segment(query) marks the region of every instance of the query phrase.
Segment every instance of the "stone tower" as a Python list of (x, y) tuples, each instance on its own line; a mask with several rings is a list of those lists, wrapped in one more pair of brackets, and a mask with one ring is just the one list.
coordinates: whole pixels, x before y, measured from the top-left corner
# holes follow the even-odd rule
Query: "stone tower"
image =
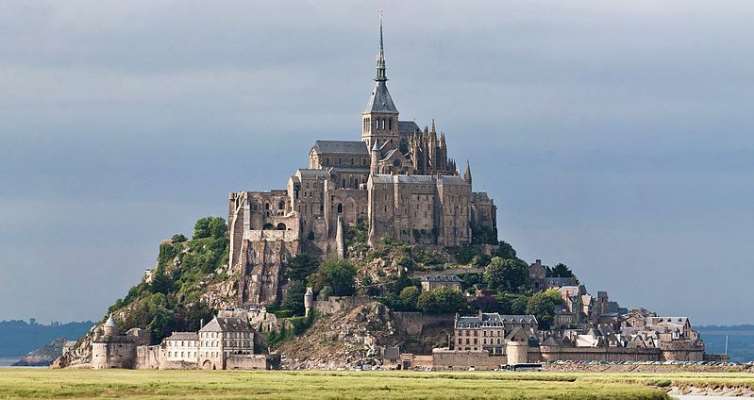
[(387, 78), (383, 44), (382, 21), (382, 17), (380, 17), (380, 46), (377, 58), (375, 85), (368, 102), (366, 108), (362, 114), (362, 141), (366, 142), (367, 148), (371, 149), (376, 144), (386, 151), (398, 147), (400, 138), (399, 124), (398, 121), (399, 113), (391, 97), (386, 85)]
[(115, 336), (119, 334), (117, 326), (112, 318), (112, 314), (110, 314), (107, 319), (103, 326), (103, 332), (104, 336)]

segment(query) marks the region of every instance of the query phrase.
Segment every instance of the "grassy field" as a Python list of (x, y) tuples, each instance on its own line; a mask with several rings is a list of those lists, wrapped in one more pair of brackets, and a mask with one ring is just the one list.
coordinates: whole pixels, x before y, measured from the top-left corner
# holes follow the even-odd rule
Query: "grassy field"
[(646, 384), (655, 381), (657, 377), (642, 377), (630, 379), (630, 375), (563, 374), (539, 373), (426, 373), (404, 372), (320, 372), (214, 371), (72, 370), (22, 369), (1, 369), (0, 374), (0, 399), (40, 399), (53, 398), (76, 399), (333, 399), (547, 399), (608, 399), (617, 400), (668, 399), (664, 391)]

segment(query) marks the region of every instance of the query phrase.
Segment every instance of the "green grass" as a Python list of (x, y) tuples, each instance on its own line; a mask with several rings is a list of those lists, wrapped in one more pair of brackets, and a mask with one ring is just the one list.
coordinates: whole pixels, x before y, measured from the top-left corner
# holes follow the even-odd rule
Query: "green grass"
[(0, 373), (0, 399), (44, 399), (53, 398), (76, 399), (346, 399), (560, 399), (664, 400), (668, 398), (662, 390), (648, 386), (640, 380), (632, 382), (624, 381), (624, 375), (613, 375), (577, 374), (482, 372), (470, 373), (352, 372), (215, 371), (75, 370), (19, 369), (2, 369)]

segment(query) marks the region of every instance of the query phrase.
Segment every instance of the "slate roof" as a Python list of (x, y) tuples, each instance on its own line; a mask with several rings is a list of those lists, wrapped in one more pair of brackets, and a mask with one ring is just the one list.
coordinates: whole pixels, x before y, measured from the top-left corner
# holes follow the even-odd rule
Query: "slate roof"
[(417, 124), (413, 121), (399, 121), (399, 130), (401, 134), (408, 134), (420, 132), (421, 130)]
[(427, 275), (429, 276), (424, 276), (420, 278), (420, 282), (456, 282), (460, 283), (463, 282), (458, 276), (454, 275)]
[(369, 100), (364, 112), (367, 113), (375, 112), (382, 113), (393, 113), (397, 115), (398, 111), (391, 97), (384, 81), (377, 81), (370, 95)]
[(198, 339), (198, 334), (195, 332), (173, 332), (170, 336), (165, 339), (168, 340), (180, 340), (197, 341)]
[(317, 153), (342, 154), (369, 155), (369, 152), (365, 143), (361, 141), (339, 141), (317, 140), (313, 148)]
[(300, 176), (303, 177), (318, 177), (325, 178), (330, 176), (329, 172), (325, 170), (321, 169), (298, 169), (297, 171)]
[(251, 328), (247, 321), (240, 318), (232, 317), (216, 317), (206, 325), (200, 329), (200, 332), (250, 332)]
[(504, 324), (538, 324), (535, 315), (502, 315), (495, 313), (482, 313), (481, 315), (471, 316), (465, 316), (457, 318), (456, 328), (476, 328), (488, 326), (504, 326)]

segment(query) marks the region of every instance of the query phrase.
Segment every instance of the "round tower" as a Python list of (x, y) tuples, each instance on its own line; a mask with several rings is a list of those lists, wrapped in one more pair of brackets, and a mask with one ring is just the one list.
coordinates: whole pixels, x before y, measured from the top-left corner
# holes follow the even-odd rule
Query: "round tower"
[(103, 330), (104, 336), (114, 336), (118, 335), (118, 331), (117, 326), (112, 318), (112, 314), (110, 314), (107, 320), (103, 326)]
[(311, 312), (311, 308), (313, 307), (314, 297), (313, 291), (311, 287), (307, 287), (307, 289), (304, 296), (305, 316), (308, 318)]

